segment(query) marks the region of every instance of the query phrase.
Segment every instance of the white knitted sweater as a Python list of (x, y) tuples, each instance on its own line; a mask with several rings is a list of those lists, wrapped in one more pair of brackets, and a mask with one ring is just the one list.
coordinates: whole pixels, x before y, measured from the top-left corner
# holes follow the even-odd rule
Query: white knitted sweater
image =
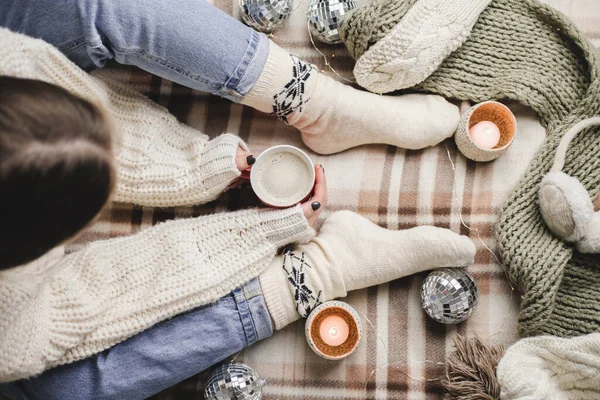
[[(63, 248), (57, 248), (30, 264), (0, 272), (0, 383), (32, 376), (52, 367), (82, 359), (100, 352), (174, 315), (211, 302), (260, 274), (274, 256), (278, 247), (291, 242), (308, 240), (314, 233), (299, 208), (283, 210), (250, 210), (167, 222), (132, 236), (93, 243), (81, 251), (65, 256)], [(140, 95), (113, 83), (105, 83), (86, 74), (47, 43), (0, 29), (0, 48), (4, 50), (0, 63), (0, 75), (37, 79), (59, 85), (105, 108), (114, 119), (121, 134), (117, 147), (118, 179), (116, 200), (151, 206), (167, 206), (196, 204), (212, 200), (239, 174), (235, 165), (236, 148), (241, 141), (233, 135), (225, 135), (213, 140), (179, 123), (167, 111)]]

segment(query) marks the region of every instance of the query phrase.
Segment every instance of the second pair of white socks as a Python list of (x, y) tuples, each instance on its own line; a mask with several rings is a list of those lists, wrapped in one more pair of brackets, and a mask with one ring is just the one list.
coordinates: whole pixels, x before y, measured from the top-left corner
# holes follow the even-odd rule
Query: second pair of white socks
[(428, 226), (421, 226), (406, 230), (394, 231), (381, 228), (358, 214), (348, 211), (341, 211), (333, 214), (324, 223), (319, 234), (306, 245), (301, 245), (275, 258), (270, 267), (258, 277), (260, 282), (268, 309), (277, 330), (302, 317), (306, 317), (315, 306), (322, 302), (345, 296), (350, 291), (380, 284), (419, 272), (435, 268), (473, 265), (476, 250), (474, 244), (468, 237), (459, 235), (447, 229)]

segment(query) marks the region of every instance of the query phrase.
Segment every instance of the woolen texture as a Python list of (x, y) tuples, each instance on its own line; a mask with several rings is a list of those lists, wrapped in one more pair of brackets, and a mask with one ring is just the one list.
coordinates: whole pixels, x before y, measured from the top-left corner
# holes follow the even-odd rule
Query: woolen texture
[[(551, 166), (560, 138), (575, 122), (600, 114), (600, 87), (598, 59), (587, 40), (561, 13), (534, 0), (494, 0), (482, 13), (468, 40), (457, 50), (426, 80), (415, 89), (440, 94), (446, 97), (480, 102), (492, 99), (508, 99), (520, 101), (537, 112), (547, 132), (547, 138), (519, 184), (503, 207), (495, 229), (499, 250), (510, 280), (523, 294), (518, 330), (522, 336), (549, 334), (560, 336), (580, 335), (600, 330), (600, 258), (596, 255), (582, 255), (573, 251), (573, 247), (554, 237), (542, 220), (536, 200), (540, 182)], [(408, 2), (377, 1), (356, 11), (342, 25), (342, 35), (350, 52), (358, 58), (398, 23), (409, 7)], [(592, 198), (600, 191), (600, 135), (597, 128), (593, 128), (575, 138), (568, 150), (564, 172), (580, 180)]]
[(359, 85), (374, 93), (387, 93), (411, 87), (422, 82), (438, 68), (445, 58), (463, 44), (482, 11), (492, 0), (470, 0), (466, 3), (462, 0), (420, 0), (410, 8), (406, 14), (394, 28), (358, 59), (354, 69), (354, 75)]
[[(80, 251), (64, 256), (64, 248), (57, 248), (32, 263), (0, 272), (0, 383), (32, 376), (52, 367), (90, 357), (172, 316), (214, 301), (259, 275), (270, 263), (279, 247), (294, 241), (307, 241), (314, 233), (299, 206), (283, 210), (249, 210), (169, 221), (131, 236), (95, 242)], [(122, 135), (122, 146), (117, 156), (119, 174), (118, 199), (141, 204), (168, 205), (213, 200), (225, 185), (240, 173), (234, 168), (233, 156), (240, 140), (230, 134), (211, 141), (191, 128), (179, 124), (167, 111), (140, 95), (112, 84), (106, 85), (85, 73), (48, 44), (0, 28), (0, 47), (6, 51), (0, 62), (0, 74), (38, 79), (59, 85), (104, 107), (114, 119)]]
[(407, 149), (420, 149), (435, 145), (452, 136), (457, 127), (460, 116), (458, 108), (440, 96), (417, 94), (401, 96), (380, 96), (345, 85), (330, 77), (271, 42), (269, 53), (263, 72), (254, 86), (241, 103), (262, 111), (273, 113), (285, 122), (301, 131), (303, 142), (313, 151), (322, 154), (331, 154), (366, 144), (388, 144)]
[(430, 226), (421, 226), (405, 230), (388, 230), (374, 224), (365, 218), (350, 211), (338, 211), (330, 216), (324, 223), (318, 236), (312, 239), (309, 244), (297, 246), (284, 264), (279, 256), (259, 277), (268, 309), (278, 330), (302, 317), (307, 317), (311, 310), (321, 303), (333, 299), (347, 296), (347, 292), (377, 285), (427, 270), (442, 267), (469, 266), (473, 264), (476, 250), (474, 243), (469, 238), (446, 229)]
[(114, 201), (161, 207), (202, 204), (215, 199), (240, 173), (236, 166), (235, 157), (238, 146), (246, 146), (237, 136), (224, 135), (212, 140), (205, 135), (181, 123), (165, 109), (141, 95), (118, 84), (94, 78), (79, 68), (52, 46), (40, 40), (36, 40), (0, 28), (0, 48), (7, 49), (0, 62), (0, 74), (15, 77), (40, 80), (60, 86), (100, 107), (112, 120), (117, 131), (114, 136), (117, 170), (117, 186)]
[(501, 388), (501, 400), (567, 400), (572, 399), (591, 400), (600, 398), (600, 333), (593, 333), (584, 336), (567, 339), (548, 336), (522, 339), (510, 347), (500, 361), (497, 368), (497, 375)]

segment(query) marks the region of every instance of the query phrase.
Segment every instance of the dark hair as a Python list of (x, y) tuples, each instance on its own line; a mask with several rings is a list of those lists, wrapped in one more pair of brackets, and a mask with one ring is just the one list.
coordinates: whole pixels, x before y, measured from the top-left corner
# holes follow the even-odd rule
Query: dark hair
[(99, 108), (57, 86), (40, 81), (7, 77), (0, 77), (0, 269), (19, 265), (33, 260), (80, 232), (101, 210), (109, 199), (115, 183), (110, 124)]

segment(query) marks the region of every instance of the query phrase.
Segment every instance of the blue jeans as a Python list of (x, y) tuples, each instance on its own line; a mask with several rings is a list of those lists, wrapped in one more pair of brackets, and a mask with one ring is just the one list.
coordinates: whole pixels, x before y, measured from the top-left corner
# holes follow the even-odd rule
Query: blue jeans
[(144, 399), (194, 375), (257, 341), (273, 335), (272, 325), (257, 278), (214, 303), (191, 311), (161, 323), (93, 357), (49, 370), (34, 378), (0, 385), (0, 394), (12, 399), (77, 400), (100, 399), (105, 400)]
[(104, 66), (107, 60), (113, 59), (122, 64), (134, 65), (161, 77), (191, 88), (221, 96), (237, 102), (253, 87), (264, 67), (268, 53), (269, 44), (266, 36), (251, 29), (204, 0), (0, 0), (0, 26), (44, 40), (58, 48), (80, 67), (88, 69)]

